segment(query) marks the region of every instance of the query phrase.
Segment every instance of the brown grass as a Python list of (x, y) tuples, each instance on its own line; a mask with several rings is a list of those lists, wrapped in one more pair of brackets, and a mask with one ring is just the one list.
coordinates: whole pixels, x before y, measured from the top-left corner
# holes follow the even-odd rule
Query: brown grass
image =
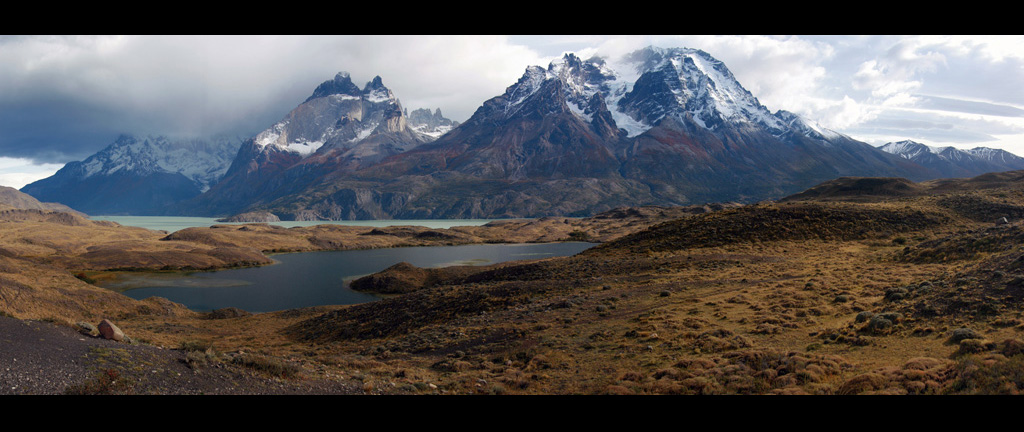
[[(62, 242), (27, 223), (0, 234), (0, 311), (17, 317), (44, 316), (70, 320), (113, 313), (130, 334), (173, 348), (188, 345), (199, 368), (206, 352), (246, 352), (233, 360), (266, 375), (296, 377), (299, 370), (313, 378), (357, 380), (366, 393), (571, 394), (924, 394), (1020, 392), (1024, 274), (1019, 220), (999, 227), (967, 217), (979, 201), (957, 207), (930, 195), (890, 202), (768, 204), (700, 213), (614, 241), (579, 256), (487, 267), (430, 271), (398, 267), (369, 279), (399, 294), (369, 304), (330, 306), (252, 315), (226, 310), (220, 320), (160, 302), (126, 300), (74, 276), (87, 268), (69, 263), (99, 263), (104, 252), (132, 263), (157, 259), (168, 251), (194, 258), (234, 260), (233, 248), (277, 249), (415, 244), (410, 242), (495, 241), (505, 234), (514, 239), (564, 237), (576, 231), (604, 239), (653, 224), (657, 218), (575, 220), (507, 221), (499, 227), (425, 231), (400, 227), (369, 233), (320, 228), (294, 231), (257, 225), (229, 226), (187, 232), (162, 240), (150, 234), (110, 232), (110, 243), (100, 237), (113, 227), (86, 227), (79, 239)], [(1024, 203), (1020, 193), (985, 189), (979, 198), (1001, 211)], [(978, 336), (951, 342), (955, 329), (971, 328)]]

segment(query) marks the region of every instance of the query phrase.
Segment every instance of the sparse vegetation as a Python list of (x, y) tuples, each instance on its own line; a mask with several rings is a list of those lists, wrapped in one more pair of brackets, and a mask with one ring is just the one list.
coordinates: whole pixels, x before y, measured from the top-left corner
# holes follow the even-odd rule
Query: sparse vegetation
[[(402, 264), (362, 279), (355, 286), (390, 294), (378, 301), (350, 306), (328, 306), (255, 314), (229, 309), (197, 314), (161, 300), (127, 301), (74, 277), (89, 266), (61, 266), (117, 257), (143, 262), (154, 257), (229, 257), (249, 246), (264, 251), (337, 246), (350, 240), (338, 232), (317, 228), (291, 230), (252, 226), (196, 230), (159, 242), (176, 253), (163, 255), (157, 247), (134, 253), (111, 245), (82, 249), (63, 257), (53, 252), (57, 239), (0, 236), (0, 311), (20, 317), (30, 313), (64, 322), (81, 322), (83, 312), (115, 316), (141, 338), (185, 351), (181, 359), (199, 375), (226, 368), (250, 370), (263, 379), (351, 381), (355, 393), (450, 394), (1014, 394), (1022, 391), (1024, 280), (1024, 234), (1014, 212), (1024, 201), (1020, 185), (979, 188), (954, 182), (937, 186), (888, 181), (866, 183), (864, 195), (838, 184), (816, 191), (812, 201), (722, 207), (714, 212), (679, 213), (650, 228), (656, 219), (622, 209), (591, 220), (504, 221), (498, 235), (481, 228), (424, 231), (405, 227), (378, 228), (372, 235), (359, 235), (364, 246), (435, 241), (500, 241), (502, 234), (514, 239), (580, 239), (584, 233), (603, 244), (575, 256), (489, 266), (424, 269)], [(87, 392), (131, 392), (110, 374), (68, 391)], [(98, 370), (126, 371), (115, 350), (106, 350)], [(50, 258), (37, 265), (28, 251)], [(998, 214), (1010, 221), (998, 224), (989, 218)], [(43, 288), (36, 280), (57, 281)]]
[(1024, 355), (1017, 354), (1007, 358), (997, 355), (971, 355), (965, 356), (958, 360), (955, 368), (956, 378), (948, 389), (948, 393), (955, 394), (989, 394), (1016, 395), (1024, 392)]
[(568, 235), (569, 241), (574, 241), (587, 242), (592, 241), (590, 234), (586, 232), (577, 230), (572, 230)]
[(71, 385), (65, 390), (65, 394), (70, 395), (123, 395), (132, 394), (132, 390), (130, 381), (123, 377), (119, 371), (115, 369), (104, 369), (97, 372), (93, 378), (83, 383)]
[(75, 277), (82, 281), (90, 284), (94, 284), (96, 283), (96, 279), (94, 279), (88, 276), (84, 272), (80, 272), (75, 275)]
[(233, 364), (241, 366), (276, 377), (287, 378), (295, 378), (298, 374), (300, 369), (296, 366), (282, 359), (265, 355), (244, 353), (234, 356), (232, 360)]

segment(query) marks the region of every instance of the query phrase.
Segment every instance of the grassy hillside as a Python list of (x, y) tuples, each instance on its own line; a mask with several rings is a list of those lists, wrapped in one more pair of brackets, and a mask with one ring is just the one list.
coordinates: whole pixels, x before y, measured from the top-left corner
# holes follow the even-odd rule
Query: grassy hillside
[[(63, 227), (42, 230), (61, 234), (48, 237), (28, 229), (45, 222), (5, 221), (0, 239), (0, 307), (9, 315), (67, 320), (105, 308), (119, 310), (119, 323), (137, 339), (168, 347), (201, 345), (211, 353), (253, 353), (292, 366), (286, 380), (322, 379), (343, 382), (366, 393), (573, 394), (1016, 394), (1024, 390), (1024, 248), (1024, 200), (1018, 172), (920, 183), (856, 181), (851, 188), (830, 186), (785, 202), (703, 209), (618, 210), (595, 218), (500, 222), (490, 226), (441, 230), (401, 227), (345, 233), (322, 227), (284, 230), (257, 224), (186, 230), (170, 236), (121, 232), (115, 227)], [(365, 246), (512, 240), (575, 239), (584, 237), (605, 243), (575, 256), (474, 267), (423, 269), (401, 264), (353, 283), (353, 287), (387, 294), (381, 301), (348, 306), (328, 306), (257, 314), (229, 311), (207, 314), (193, 313), (152, 300), (142, 302), (119, 300), (101, 307), (102, 291), (73, 276), (94, 255), (121, 247), (139, 257), (172, 252), (195, 258), (232, 248), (308, 250)], [(49, 279), (29, 278), (24, 262), (40, 268)], [(881, 195), (879, 183), (914, 193)], [(211, 354), (201, 367), (215, 367), (219, 357)], [(73, 306), (59, 306), (61, 296), (72, 299)], [(39, 313), (12, 305), (38, 305)], [(857, 194), (858, 184), (871, 186)]]

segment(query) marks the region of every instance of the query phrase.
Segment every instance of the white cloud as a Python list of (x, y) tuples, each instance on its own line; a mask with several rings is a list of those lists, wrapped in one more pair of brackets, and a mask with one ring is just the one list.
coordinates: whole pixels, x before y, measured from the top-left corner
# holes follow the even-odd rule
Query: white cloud
[(52, 176), (58, 170), (63, 167), (63, 164), (34, 164), (28, 159), (5, 157), (0, 156), (0, 186), (6, 186), (18, 189), (28, 184), (38, 180)]
[(877, 108), (857, 102), (848, 96), (844, 96), (841, 100), (836, 100), (821, 98), (809, 98), (804, 101), (804, 115), (814, 119), (824, 126), (836, 130), (840, 130), (867, 122), (877, 117), (881, 110)]

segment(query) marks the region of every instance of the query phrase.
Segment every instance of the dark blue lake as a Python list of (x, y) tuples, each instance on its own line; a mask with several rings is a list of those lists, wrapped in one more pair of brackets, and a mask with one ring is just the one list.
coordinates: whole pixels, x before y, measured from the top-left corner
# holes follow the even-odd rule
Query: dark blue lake
[(538, 244), (497, 244), (427, 247), (415, 247), (280, 254), (272, 257), (277, 263), (269, 266), (183, 274), (149, 273), (126, 274), (118, 280), (102, 285), (112, 289), (128, 289), (122, 293), (137, 300), (154, 296), (163, 297), (197, 311), (207, 311), (227, 307), (235, 307), (252, 312), (265, 312), (312, 306), (354, 304), (378, 300), (378, 296), (354, 291), (348, 288), (348, 282), (359, 277), (380, 271), (400, 262), (407, 262), (419, 267), (440, 267), (456, 265), (485, 265), (514, 260), (523, 260), (573, 255), (595, 245), (591, 243), (571, 242)]

